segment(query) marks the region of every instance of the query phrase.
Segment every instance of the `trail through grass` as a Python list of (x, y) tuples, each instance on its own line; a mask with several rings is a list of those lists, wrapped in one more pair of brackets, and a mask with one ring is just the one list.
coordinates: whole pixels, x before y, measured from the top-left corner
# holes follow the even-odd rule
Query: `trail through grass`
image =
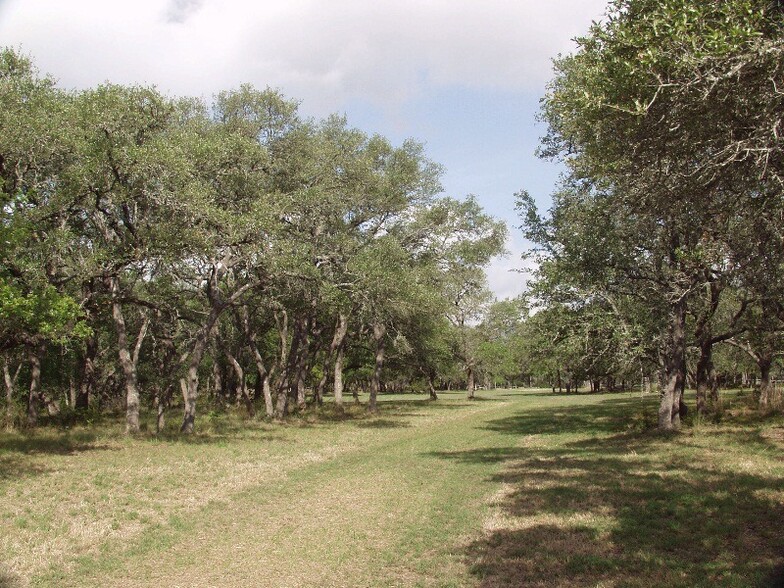
[(384, 397), (378, 417), (369, 417), (354, 407), (346, 419), (335, 419), (328, 410), (285, 425), (246, 423), (216, 415), (202, 418), (203, 433), (188, 439), (125, 438), (111, 427), (0, 436), (0, 588), (35, 586), (348, 586), (780, 586), (784, 551), (784, 422), (780, 419), (759, 420), (745, 412), (668, 437), (644, 430), (656, 407), (628, 395), (555, 396), (541, 391), (496, 391), (473, 403), (451, 393), (434, 403), (412, 396)]

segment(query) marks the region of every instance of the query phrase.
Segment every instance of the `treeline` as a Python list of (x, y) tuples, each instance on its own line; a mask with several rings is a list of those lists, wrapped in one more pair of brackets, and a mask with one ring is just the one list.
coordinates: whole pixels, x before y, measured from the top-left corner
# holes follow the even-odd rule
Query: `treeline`
[(415, 383), (435, 395), (436, 384), (452, 381), (473, 389), (475, 374), (473, 328), (488, 295), (483, 268), (504, 246), (506, 226), (485, 214), (473, 198), (457, 200), (441, 196), (440, 168), (427, 159), (420, 144), (408, 141), (399, 146), (349, 127), (341, 116), (314, 121), (300, 116), (297, 105), (274, 91), (244, 87), (218, 94), (213, 102), (165, 96), (151, 88), (105, 85), (79, 92), (61, 90), (20, 53), (5, 48), (0, 54), (0, 335), (7, 420), (34, 427), (40, 412), (124, 410), (128, 432), (139, 431), (142, 407), (155, 407), (160, 430), (168, 407), (182, 400), (182, 432), (194, 431), (198, 400), (206, 388), (214, 401), (243, 404), (251, 416), (259, 410), (278, 419), (332, 394), (339, 411), (347, 383), (370, 391), (369, 410), (385, 385), (402, 389)]
[(743, 364), (751, 361), (761, 381), (759, 407), (767, 412), (779, 403), (770, 375), (784, 349), (784, 77), (784, 16), (781, 3), (762, 0), (695, 1), (691, 0), (614, 0), (605, 19), (579, 40), (579, 51), (555, 61), (556, 74), (543, 101), (542, 116), (549, 126), (540, 155), (564, 161), (569, 168), (547, 216), (541, 217), (525, 191), (517, 196), (525, 234), (536, 246), (539, 266), (530, 295), (542, 311), (533, 318), (541, 324), (541, 339), (555, 366), (581, 378), (655, 379), (661, 391), (658, 425), (664, 429), (677, 428), (684, 412), (683, 391), (690, 380), (697, 389), (697, 409), (702, 415), (718, 404), (720, 382), (735, 383), (736, 374), (750, 371)]

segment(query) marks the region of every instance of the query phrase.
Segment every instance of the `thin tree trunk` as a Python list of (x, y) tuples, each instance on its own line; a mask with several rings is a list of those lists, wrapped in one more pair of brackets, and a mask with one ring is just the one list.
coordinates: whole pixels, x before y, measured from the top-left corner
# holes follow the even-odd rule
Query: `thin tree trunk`
[(223, 404), (223, 399), (225, 395), (224, 391), (223, 372), (216, 353), (216, 356), (213, 362), (212, 368), (213, 396), (218, 399), (222, 406)]
[(171, 398), (174, 386), (172, 383), (168, 383), (165, 388), (156, 387), (156, 390), (154, 400), (154, 406), (156, 410), (156, 434), (160, 434), (163, 430), (165, 426), (165, 412), (169, 405)]
[(370, 395), (368, 407), (368, 412), (377, 413), (377, 397), (381, 390), (381, 374), (383, 366), (385, 351), (384, 339), (386, 332), (386, 326), (382, 324), (378, 323), (373, 325), (373, 337), (376, 345), (374, 370), (371, 385)]
[(713, 369), (712, 354), (712, 345), (709, 339), (700, 342), (700, 356), (697, 363), (695, 376), (696, 384), (696, 405), (698, 414), (705, 415), (708, 409), (708, 399), (711, 393), (711, 375), (716, 373)]
[(8, 359), (7, 357), (3, 359), (3, 373), (6, 390), (6, 417), (8, 427), (12, 426), (13, 418), (13, 410), (15, 390), (16, 385), (23, 363), (19, 363), (12, 376), (11, 373)]
[(11, 375), (7, 359), (3, 358), (3, 373), (6, 390), (6, 420), (9, 427), (13, 417), (13, 408), (14, 384), (15, 384), (14, 379)]

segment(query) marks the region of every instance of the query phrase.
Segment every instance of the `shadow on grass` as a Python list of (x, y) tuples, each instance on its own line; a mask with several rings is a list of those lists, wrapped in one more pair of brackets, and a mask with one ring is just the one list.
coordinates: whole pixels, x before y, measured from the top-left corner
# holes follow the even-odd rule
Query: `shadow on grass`
[(22, 434), (8, 433), (0, 434), (0, 480), (6, 480), (29, 476), (35, 476), (50, 473), (53, 469), (36, 462), (31, 457), (39, 455), (45, 456), (54, 455), (62, 456), (94, 451), (103, 451), (109, 448), (104, 445), (98, 444), (96, 435), (88, 432), (60, 433), (51, 434), (45, 433)]
[(0, 570), (0, 588), (22, 588), (23, 584), (21, 580), (18, 576)]
[[(781, 502), (782, 477), (769, 468), (735, 471), (716, 466), (715, 457), (703, 448), (685, 445), (686, 436), (664, 436), (652, 431), (641, 433), (624, 430), (630, 403), (621, 397), (587, 406), (528, 411), (488, 423), (488, 429), (521, 437), (528, 435), (565, 435), (558, 444), (547, 443), (546, 437), (528, 446), (492, 447), (431, 455), (468, 464), (499, 463), (503, 469), (492, 481), (504, 484), (504, 493), (494, 502), (503, 522), (466, 547), (465, 556), (470, 571), (482, 587), (511, 586), (551, 587), (592, 586), (769, 587), (784, 586), (784, 507)], [(729, 430), (716, 436), (715, 440), (756, 451), (765, 440), (756, 432)], [(780, 453), (767, 452), (773, 465), (780, 465)]]
[(405, 428), (412, 426), (408, 422), (401, 420), (386, 419), (380, 418), (368, 420), (360, 420), (356, 422), (356, 427), (367, 429), (382, 429)]
[(566, 433), (593, 434), (604, 434), (627, 430), (644, 430), (656, 425), (656, 408), (654, 399), (648, 398), (641, 402), (640, 398), (618, 397), (587, 405), (565, 406), (557, 406), (524, 412), (502, 419), (490, 421), (485, 427), (489, 430), (516, 436), (525, 435), (561, 435)]
[(78, 432), (51, 435), (47, 434), (17, 434), (9, 433), (0, 435), (0, 451), (30, 454), (48, 454), (67, 455), (90, 450), (101, 449), (101, 447), (95, 445), (97, 435), (87, 431)]

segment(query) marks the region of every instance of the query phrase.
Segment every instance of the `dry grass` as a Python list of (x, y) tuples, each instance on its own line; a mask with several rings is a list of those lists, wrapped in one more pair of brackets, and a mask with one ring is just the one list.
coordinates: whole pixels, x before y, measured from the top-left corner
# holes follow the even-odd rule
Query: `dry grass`
[(328, 411), (311, 413), (284, 426), (244, 421), (235, 416), (205, 415), (202, 433), (190, 439), (122, 436), (120, 424), (93, 429), (43, 430), (32, 436), (6, 434), (0, 437), (0, 588), (35, 586), (330, 586), (776, 586), (780, 579), (784, 540), (779, 528), (784, 515), (784, 424), (780, 418), (760, 419), (737, 405), (721, 424), (702, 424), (677, 435), (666, 437), (644, 429), (651, 403), (620, 395), (555, 397), (537, 391), (486, 393), (487, 400), (468, 404), (456, 393), (434, 404), (410, 397), (385, 397), (379, 417), (368, 417), (356, 406), (341, 420)]

